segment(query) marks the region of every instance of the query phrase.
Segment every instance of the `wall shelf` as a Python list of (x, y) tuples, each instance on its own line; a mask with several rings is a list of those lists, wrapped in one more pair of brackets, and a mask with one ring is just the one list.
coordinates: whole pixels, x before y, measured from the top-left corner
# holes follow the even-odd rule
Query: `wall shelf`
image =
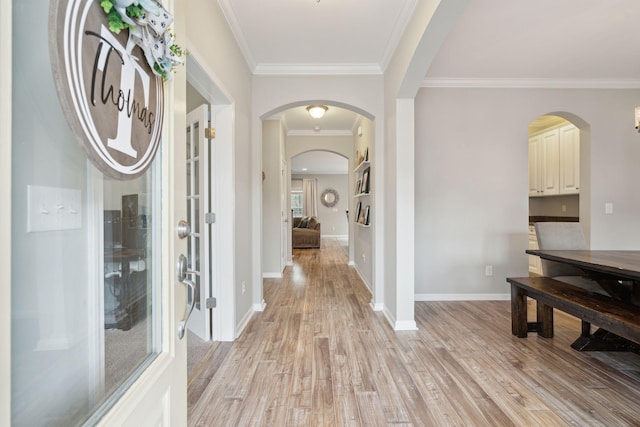
[(361, 170), (370, 165), (370, 161), (363, 161), (354, 169), (354, 173), (358, 173)]

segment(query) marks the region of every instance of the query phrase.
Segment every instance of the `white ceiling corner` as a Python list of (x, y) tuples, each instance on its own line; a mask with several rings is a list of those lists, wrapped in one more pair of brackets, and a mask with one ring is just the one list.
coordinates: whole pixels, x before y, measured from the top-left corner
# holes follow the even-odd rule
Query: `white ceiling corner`
[(401, 13), (393, 28), (392, 34), (380, 60), (380, 67), (383, 73), (389, 64), (411, 19), (419, 0), (412, 0), (404, 3)]
[(236, 14), (230, 4), (232, 0), (218, 0), (218, 2), (237, 43), (247, 63), (250, 70), (254, 70), (256, 66), (250, 47), (245, 38)]
[(637, 29), (640, 16), (640, 3), (636, 0), (562, 0), (511, 1), (503, 0), (470, 0), (447, 36), (428, 70), (421, 87), (461, 87), (520, 88), (638, 88), (640, 83), (640, 57), (637, 53)]
[(246, 60), (255, 75), (381, 75), (391, 59), (416, 6), (418, 0), (351, 0), (347, 2), (332, 0), (271, 0), (267, 2), (258, 2), (251, 0), (218, 0), (221, 8)]

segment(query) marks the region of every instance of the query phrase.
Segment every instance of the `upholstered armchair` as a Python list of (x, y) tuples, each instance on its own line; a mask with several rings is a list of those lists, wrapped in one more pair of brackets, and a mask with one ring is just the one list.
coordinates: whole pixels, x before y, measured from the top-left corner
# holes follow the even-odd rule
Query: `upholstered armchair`
[(321, 226), (318, 217), (310, 217), (294, 218), (293, 226), (293, 249), (310, 248), (320, 248), (321, 238)]

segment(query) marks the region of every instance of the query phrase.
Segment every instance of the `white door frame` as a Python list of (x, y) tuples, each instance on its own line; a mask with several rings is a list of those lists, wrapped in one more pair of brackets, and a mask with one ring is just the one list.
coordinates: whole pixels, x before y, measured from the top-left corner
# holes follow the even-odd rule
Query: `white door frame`
[[(0, 115), (2, 122), (0, 129), (0, 141), (5, 142), (0, 145), (0, 202), (0, 236), (11, 236), (11, 146), (12, 126), (12, 10), (12, 1), (1, 1), (0, 6), (0, 51), (7, 60), (0, 62)], [(0, 283), (4, 284), (0, 289), (0, 324), (4, 325), (0, 330), (0, 425), (11, 425), (11, 292), (11, 286), (6, 285), (11, 283), (11, 239), (0, 239)]]
[(215, 124), (216, 134), (210, 150), (215, 150), (214, 162), (210, 167), (212, 174), (211, 178), (212, 182), (211, 191), (214, 196), (211, 200), (211, 211), (216, 214), (216, 222), (212, 227), (212, 252), (218, 255), (214, 263), (218, 270), (212, 272), (212, 296), (216, 298), (216, 308), (212, 313), (212, 340), (217, 341), (233, 341), (238, 334), (235, 316), (235, 169), (235, 147), (234, 140), (235, 106), (233, 100), (213, 72), (202, 65), (205, 61), (199, 61), (200, 54), (188, 44), (189, 54), (186, 63), (188, 81), (210, 104), (210, 121)]

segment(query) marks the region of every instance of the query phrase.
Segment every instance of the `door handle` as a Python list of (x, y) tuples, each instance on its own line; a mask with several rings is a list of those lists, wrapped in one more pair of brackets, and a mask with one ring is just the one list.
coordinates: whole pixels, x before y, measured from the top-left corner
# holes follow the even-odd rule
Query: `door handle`
[(184, 315), (179, 325), (178, 334), (179, 339), (183, 339), (186, 329), (187, 322), (194, 308), (195, 304), (196, 285), (193, 281), (186, 278), (187, 274), (195, 274), (187, 269), (188, 259), (182, 254), (180, 253), (177, 264), (177, 277), (179, 282), (184, 285), (187, 292), (187, 298)]
[(179, 282), (183, 283), (188, 275), (198, 275), (199, 273), (195, 271), (188, 270), (188, 261), (186, 257), (182, 254), (178, 257), (177, 270), (177, 277)]
[(184, 314), (183, 319), (180, 323), (178, 330), (178, 335), (179, 339), (183, 339), (186, 329), (186, 325), (189, 318), (194, 308), (195, 304), (195, 283), (188, 279), (186, 279), (180, 283), (186, 284), (187, 294), (187, 301)]

